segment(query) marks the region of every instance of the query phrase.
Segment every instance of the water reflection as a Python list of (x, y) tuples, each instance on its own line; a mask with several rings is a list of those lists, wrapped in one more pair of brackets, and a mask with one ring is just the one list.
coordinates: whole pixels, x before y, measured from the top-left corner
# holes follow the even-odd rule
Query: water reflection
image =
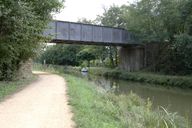
[(101, 78), (99, 79), (95, 79), (94, 81), (96, 85), (101, 87), (107, 91), (105, 92), (117, 92), (115, 91), (119, 90), (119, 85), (114, 81), (106, 80), (105, 78)]
[(131, 92), (135, 93), (144, 99), (150, 98), (150, 99), (153, 103), (153, 107), (156, 108), (160, 106), (162, 106), (166, 108), (170, 111), (172, 112), (176, 112), (183, 116), (190, 118), (191, 121), (192, 119), (192, 90), (187, 90), (175, 88), (165, 88), (160, 86), (148, 84), (139, 83), (126, 81), (122, 80), (112, 79), (107, 79), (103, 77), (93, 76), (90, 75), (86, 73), (82, 73), (81, 76), (89, 80), (89, 81), (93, 81), (96, 85), (102, 87), (105, 91), (106, 92), (113, 92), (117, 94), (128, 94)]
[(156, 108), (160, 106), (162, 106), (166, 108), (170, 111), (172, 112), (176, 112), (181, 115), (190, 118), (191, 121), (192, 119), (192, 90), (186, 90), (175, 88), (165, 88), (160, 86), (147, 84), (131, 82), (121, 80), (107, 79), (102, 77), (88, 76), (89, 78), (89, 80), (93, 81), (97, 84), (96, 85), (101, 87), (107, 91), (113, 92), (117, 94), (128, 94), (131, 92), (135, 93), (144, 99), (150, 98), (153, 104), (153, 107)]

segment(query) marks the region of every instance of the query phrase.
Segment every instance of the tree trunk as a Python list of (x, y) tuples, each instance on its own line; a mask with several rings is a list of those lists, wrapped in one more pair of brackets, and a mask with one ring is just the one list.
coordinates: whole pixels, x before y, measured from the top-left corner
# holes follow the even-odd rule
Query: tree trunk
[(116, 46), (114, 46), (115, 52), (115, 67), (119, 66), (118, 65), (118, 50)]
[(114, 63), (113, 56), (112, 47), (110, 45), (109, 47), (109, 55), (111, 66), (112, 67), (116, 66), (115, 65)]

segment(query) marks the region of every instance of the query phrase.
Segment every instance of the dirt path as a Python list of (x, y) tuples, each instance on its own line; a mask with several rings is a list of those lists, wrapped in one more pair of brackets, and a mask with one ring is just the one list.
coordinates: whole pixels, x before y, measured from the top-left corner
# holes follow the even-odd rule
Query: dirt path
[(63, 78), (57, 75), (49, 74), (45, 74), (41, 73), (37, 82), (33, 83), (18, 93), (12, 96), (8, 99), (0, 104), (0, 127), (3, 128), (72, 128), (74, 127), (74, 123), (71, 118), (72, 118), (72, 114), (70, 110), (70, 108), (68, 104), (68, 98), (66, 92), (66, 84)]

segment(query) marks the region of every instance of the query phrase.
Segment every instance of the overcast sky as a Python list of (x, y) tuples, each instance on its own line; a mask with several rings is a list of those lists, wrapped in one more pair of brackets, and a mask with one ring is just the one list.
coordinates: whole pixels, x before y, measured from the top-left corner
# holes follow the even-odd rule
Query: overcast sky
[(62, 9), (60, 13), (55, 15), (54, 18), (55, 19), (65, 21), (70, 21), (75, 22), (80, 18), (84, 18), (93, 20), (95, 19), (97, 15), (101, 15), (103, 12), (103, 7), (105, 7), (107, 8), (114, 4), (119, 6), (123, 4), (131, 3), (131, 2), (135, 0), (65, 0), (64, 7), (65, 5), (64, 9)]

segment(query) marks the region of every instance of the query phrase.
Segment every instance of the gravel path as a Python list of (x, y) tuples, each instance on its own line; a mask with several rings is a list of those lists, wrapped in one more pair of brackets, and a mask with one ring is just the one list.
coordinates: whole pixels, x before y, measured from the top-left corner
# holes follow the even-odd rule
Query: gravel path
[(66, 93), (67, 88), (65, 80), (61, 77), (60, 76), (46, 73), (39, 72), (35, 72), (35, 73), (40, 75), (37, 81), (33, 83), (28, 86), (23, 90), (15, 94), (0, 104), (0, 128), (74, 128), (75, 124), (72, 120), (73, 113), (72, 115), (70, 108), (68, 104), (68, 97)]

